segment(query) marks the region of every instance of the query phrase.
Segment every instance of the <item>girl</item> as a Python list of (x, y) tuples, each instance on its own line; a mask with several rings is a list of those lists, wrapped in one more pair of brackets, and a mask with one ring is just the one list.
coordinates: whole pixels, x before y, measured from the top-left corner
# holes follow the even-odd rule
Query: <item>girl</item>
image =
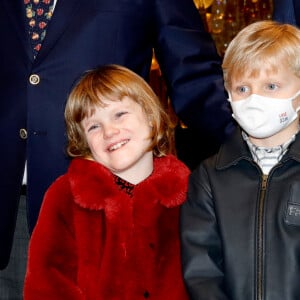
[(188, 299), (181, 275), (179, 235), (179, 207), (185, 201), (189, 169), (173, 155), (173, 127), (154, 92), (144, 80), (128, 69), (115, 65), (109, 65), (87, 72), (73, 89), (66, 104), (65, 113), (68, 141), (67, 152), (73, 159), (67, 173), (57, 179), (47, 191), (37, 224), (33, 233), (29, 248), (29, 258), (24, 291), (25, 299), (71, 299), (105, 299), (162, 299), (182, 300)]

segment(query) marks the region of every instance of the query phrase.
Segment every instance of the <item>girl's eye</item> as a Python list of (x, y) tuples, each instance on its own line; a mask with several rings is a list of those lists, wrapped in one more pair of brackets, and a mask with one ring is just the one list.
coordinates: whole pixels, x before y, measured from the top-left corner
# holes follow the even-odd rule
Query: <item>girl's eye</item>
[(94, 130), (100, 127), (99, 125), (95, 124), (90, 126), (89, 126), (87, 130), (89, 132)]
[(119, 118), (128, 113), (129, 112), (123, 111), (116, 113), (116, 118)]

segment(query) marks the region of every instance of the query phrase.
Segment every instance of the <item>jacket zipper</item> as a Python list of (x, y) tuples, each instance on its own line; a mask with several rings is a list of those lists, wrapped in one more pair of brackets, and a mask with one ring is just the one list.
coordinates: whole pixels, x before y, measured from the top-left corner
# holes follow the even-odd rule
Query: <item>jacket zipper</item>
[(257, 229), (258, 227), (257, 240), (257, 295), (256, 299), (259, 300), (263, 300), (263, 257), (264, 247), (263, 243), (264, 223), (264, 212), (265, 198), (267, 183), (268, 176), (263, 174), (262, 178), (261, 189), (259, 201), (258, 214)]

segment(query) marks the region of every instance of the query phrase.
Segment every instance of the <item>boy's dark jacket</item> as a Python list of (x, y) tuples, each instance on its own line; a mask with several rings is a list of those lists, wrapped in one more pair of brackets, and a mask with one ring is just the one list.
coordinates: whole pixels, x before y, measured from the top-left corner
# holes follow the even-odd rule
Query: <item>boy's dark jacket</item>
[(300, 278), (300, 138), (299, 134), (294, 142), (279, 164), (271, 171), (265, 183), (260, 169), (253, 160), (247, 145), (238, 131), (226, 144), (222, 146), (218, 154), (203, 162), (191, 175), (187, 202), (183, 205), (181, 213), (183, 264), (184, 276), (192, 299), (199, 300), (252, 300), (256, 299), (267, 300), (300, 300), (299, 282)]
[(87, 299), (120, 300), (150, 299), (161, 300), (188, 300), (183, 281), (180, 262), (179, 227), (179, 207), (186, 199), (189, 169), (172, 156), (155, 159), (154, 171), (147, 179), (135, 186), (132, 198), (115, 183), (112, 173), (96, 162), (80, 159), (74, 159), (66, 175), (59, 178), (46, 193), (41, 212), (30, 242), (28, 267), (25, 282), (25, 299), (32, 300), (62, 299), (66, 300)]

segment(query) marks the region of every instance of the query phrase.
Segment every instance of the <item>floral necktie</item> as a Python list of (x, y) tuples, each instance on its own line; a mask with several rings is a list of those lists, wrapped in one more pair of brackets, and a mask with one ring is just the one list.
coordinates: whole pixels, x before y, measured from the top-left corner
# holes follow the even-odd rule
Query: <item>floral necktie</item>
[(53, 13), (53, 0), (24, 0), (25, 7), (26, 11), (27, 26), (33, 50), (34, 58), (37, 56), (39, 50), (40, 50), (41, 46), (46, 34), (46, 28), (47, 24), (51, 18)]

